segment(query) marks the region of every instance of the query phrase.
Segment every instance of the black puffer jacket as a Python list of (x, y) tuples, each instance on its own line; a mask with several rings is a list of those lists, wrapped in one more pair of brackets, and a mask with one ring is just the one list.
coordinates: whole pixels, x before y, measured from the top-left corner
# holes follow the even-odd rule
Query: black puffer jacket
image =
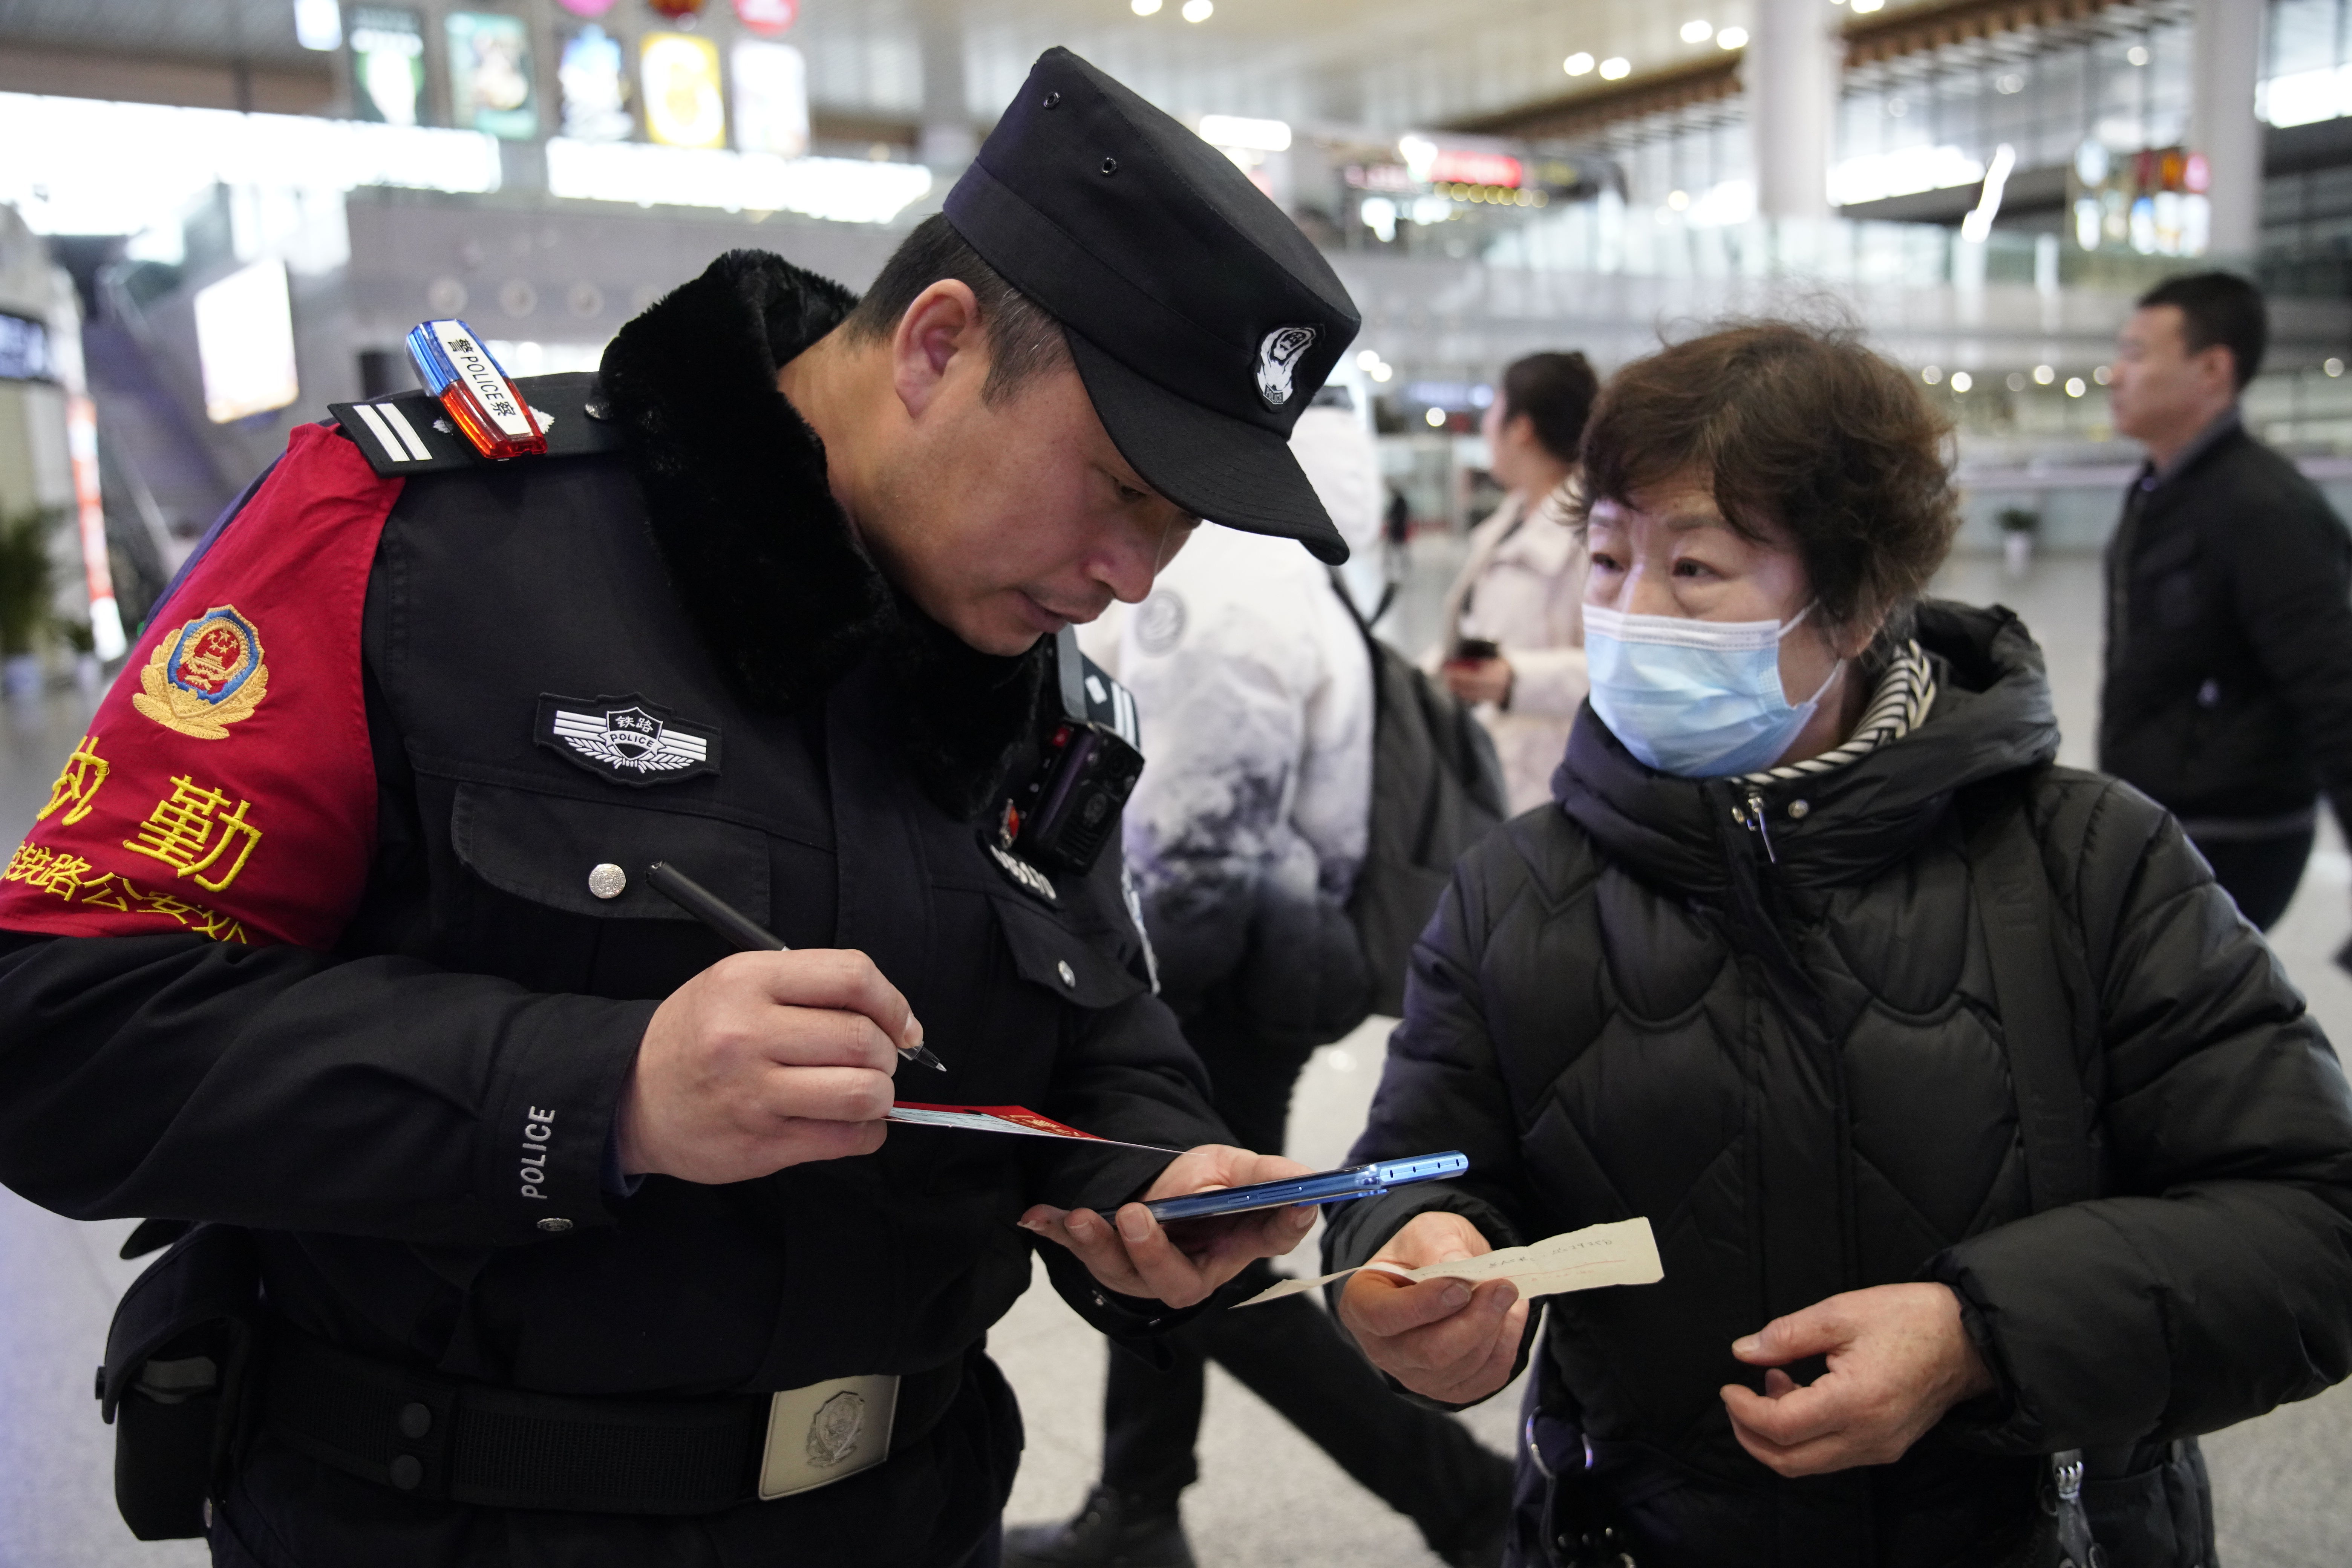
[[(1633, 1521), (1643, 1566), (1994, 1563), (2030, 1516), (2037, 1455), (2069, 1447), (2156, 1447), (2313, 1394), (2352, 1370), (2352, 1104), (2332, 1050), (2276, 963), (2162, 811), (2123, 784), (2047, 764), (2058, 741), (2039, 650), (2008, 613), (1930, 604), (1920, 620), (1941, 689), (1925, 723), (1849, 767), (1762, 791), (1777, 862), (1732, 811), (1747, 786), (1651, 773), (1585, 711), (1547, 808), (1520, 816), (1467, 857), (1423, 942), (1359, 1161), (1451, 1148), (1470, 1154), (1469, 1178), (1355, 1205), (1333, 1221), (1328, 1268), (1360, 1262), (1421, 1209), (1463, 1212), (1498, 1247), (1638, 1215), (1653, 1221), (1665, 1265), (1664, 1283), (1556, 1299), (1545, 1344), (1562, 1415), (1582, 1420), (1602, 1486)], [(1790, 1483), (1737, 1447), (1717, 1389), (1760, 1377), (1731, 1358), (1732, 1340), (1837, 1291), (1927, 1278), (1953, 1286), (2000, 1391), (1950, 1415), (1896, 1465)], [(2099, 1049), (2083, 1064), (2109, 1197), (2035, 1215), (1955, 793), (1990, 784), (2028, 812), (2057, 903), (2053, 924), (2095, 989)], [(2117, 1568), (2196, 1559), (2162, 1520), (2136, 1551), (2109, 1543)]]

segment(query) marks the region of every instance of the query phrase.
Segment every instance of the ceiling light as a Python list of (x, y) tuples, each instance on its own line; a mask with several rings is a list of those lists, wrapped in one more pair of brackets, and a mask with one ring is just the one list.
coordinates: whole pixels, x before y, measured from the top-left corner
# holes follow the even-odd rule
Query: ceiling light
[(1965, 371), (1956, 371), (1949, 376), (1949, 385), (1954, 392), (1964, 394), (1971, 390), (1973, 384), (1972, 376)]
[(2026, 384), (2026, 378), (2023, 373), (2011, 372), (2004, 379), (2008, 389), (2013, 392), (2022, 392)]
[(1852, 0), (1852, 9), (1857, 14), (1867, 14), (1875, 12), (1882, 8), (1885, 0)]
[(2323, 366), (2324, 373), (2330, 378), (2339, 377), (2344, 374), (2345, 363), (2341, 358), (2330, 357), (2324, 362)]
[(1446, 416), (1443, 410), (1434, 406), (1427, 408), (1423, 418), (1427, 425), (1433, 428), (1443, 427), (1446, 421)]
[(1595, 58), (1588, 52), (1580, 51), (1568, 56), (1562, 64), (1565, 73), (1572, 77), (1582, 76), (1591, 71), (1596, 64)]
[(341, 47), (344, 37), (338, 0), (295, 0), (294, 16), (298, 42), (303, 48), (320, 51), (332, 51)]
[(1383, 362), (1373, 365), (1369, 374), (1375, 382), (1384, 384), (1391, 380), (1393, 374), (1392, 366)]
[(1599, 73), (1604, 79), (1616, 80), (1627, 76), (1631, 69), (1630, 61), (1623, 57), (1613, 57), (1600, 63)]
[(1181, 13), (1185, 22), (1197, 24), (1209, 18), (1214, 12), (1213, 0), (1186, 0)]
[(2135, 67), (2144, 67), (2148, 64), (2151, 57), (2148, 49), (2142, 46), (2135, 45), (2126, 51), (2126, 58), (2129, 64)]
[(1939, 367), (1932, 364), (1923, 368), (1921, 373), (1923, 381), (1931, 386), (1938, 384), (1943, 380), (1943, 373)]
[(2032, 371), (2032, 378), (2037, 384), (2047, 385), (2052, 384), (2055, 379), (2054, 368), (2047, 364), (2039, 364)]
[(1148, 16), (1157, 14), (1161, 8), (1163, 0), (1130, 0), (1130, 8), (1137, 16)]
[(2087, 385), (2081, 377), (2071, 377), (2064, 383), (2064, 391), (2069, 397), (2079, 398), (2086, 395)]
[(1678, 212), (1685, 210), (1689, 207), (1691, 199), (1686, 192), (1677, 189), (1669, 194), (1666, 204), (1672, 209)]
[(1744, 47), (1749, 39), (1746, 29), (1738, 26), (1722, 28), (1716, 36), (1716, 41), (1719, 47), (1727, 50), (1737, 50)]
[(2092, 378), (2097, 384), (2105, 385), (2111, 382), (2111, 372), (2107, 365), (2101, 365), (2095, 368)]
[(1355, 363), (1359, 368), (1368, 373), (1381, 362), (1377, 352), (1369, 348), (1359, 350), (1355, 356)]
[(1208, 114), (1201, 117), (1197, 132), (1203, 140), (1218, 147), (1244, 149), (1259, 152), (1282, 152), (1290, 148), (1293, 132), (1284, 121)]
[(1680, 30), (1680, 37), (1685, 43), (1694, 44), (1704, 42), (1711, 37), (1714, 30), (1711, 24), (1702, 19), (1695, 19), (1683, 25)]

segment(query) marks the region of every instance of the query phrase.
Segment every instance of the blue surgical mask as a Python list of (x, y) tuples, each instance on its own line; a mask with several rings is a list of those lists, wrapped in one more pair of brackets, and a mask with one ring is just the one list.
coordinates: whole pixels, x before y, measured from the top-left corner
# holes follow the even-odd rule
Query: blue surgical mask
[(1700, 778), (1737, 775), (1770, 767), (1792, 745), (1843, 667), (1842, 659), (1813, 696), (1800, 704), (1787, 701), (1780, 674), (1779, 644), (1810, 615), (1811, 605), (1790, 620), (1729, 623), (1618, 612), (1594, 606), (1584, 609), (1591, 704), (1595, 712), (1633, 755), (1651, 768), (1676, 776)]

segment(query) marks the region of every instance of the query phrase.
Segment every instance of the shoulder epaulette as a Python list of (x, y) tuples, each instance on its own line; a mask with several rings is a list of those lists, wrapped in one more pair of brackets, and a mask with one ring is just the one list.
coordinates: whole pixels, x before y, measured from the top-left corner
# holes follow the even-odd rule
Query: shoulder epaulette
[(1131, 746), (1140, 749), (1140, 734), (1135, 700), (1130, 690), (1090, 658), (1081, 657), (1079, 692), (1084, 704), (1084, 717), (1111, 729)]
[[(329, 405), (328, 413), (353, 439), (379, 476), (396, 478), (442, 471), (493, 468), (505, 466), (478, 455), (436, 399), (419, 389), (375, 399)], [(618, 451), (621, 437), (604, 403), (596, 372), (579, 372), (516, 378), (514, 384), (536, 414), (548, 441), (546, 458), (579, 457)], [(517, 464), (541, 461), (540, 457), (508, 459)]]

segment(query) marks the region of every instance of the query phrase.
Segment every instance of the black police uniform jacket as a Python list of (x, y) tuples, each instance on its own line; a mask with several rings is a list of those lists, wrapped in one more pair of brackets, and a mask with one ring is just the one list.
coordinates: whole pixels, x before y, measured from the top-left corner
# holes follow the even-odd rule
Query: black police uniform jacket
[[(1919, 623), (1939, 693), (1917, 729), (1831, 773), (1759, 786), (1776, 860), (1734, 816), (1748, 785), (1653, 773), (1583, 711), (1548, 806), (1517, 817), (1468, 855), (1415, 954), (1402, 1021), (1356, 1161), (1452, 1148), (1469, 1154), (1468, 1176), (1352, 1205), (1332, 1220), (1328, 1268), (1360, 1262), (1421, 1210), (1463, 1213), (1497, 1247), (1640, 1215), (1655, 1228), (1663, 1281), (1552, 1298), (1543, 1346), (1547, 1415), (1590, 1439), (1601, 1489), (1631, 1522), (1642, 1568), (1906, 1568), (2001, 1563), (2036, 1513), (2037, 1454), (2112, 1447), (2138, 1479), (2092, 1497), (2116, 1568), (2189, 1568), (2206, 1557), (2189, 1463), (2165, 1469), (2163, 1445), (2314, 1394), (2352, 1370), (2352, 1108), (2336, 1056), (2273, 957), (2163, 812), (2125, 784), (2048, 764), (2058, 742), (2039, 650), (2008, 613), (1930, 604)], [(1958, 1407), (1895, 1464), (1784, 1481), (1737, 1445), (1718, 1389), (1762, 1378), (1730, 1354), (1734, 1340), (1840, 1292), (1923, 1279), (1951, 1285), (2000, 1393)], [(1963, 824), (1983, 803), (2026, 815), (2055, 903), (2048, 924), (2095, 995), (2096, 1036), (2079, 1068), (2106, 1196), (2033, 1213), (2018, 1110)]]
[[(0, 1178), (71, 1217), (182, 1216), (250, 1228), (272, 1310), (299, 1329), (368, 1355), (490, 1384), (568, 1395), (724, 1395), (961, 1364), (961, 1389), (929, 1436), (872, 1471), (800, 1496), (689, 1519), (495, 1512), (409, 1496), (316, 1464), (262, 1434), (223, 1511), (261, 1563), (957, 1563), (1000, 1512), (1022, 1442), (1013, 1395), (979, 1346), (1031, 1278), (1031, 1237), (1013, 1224), (1028, 1202), (1110, 1205), (1144, 1187), (1166, 1156), (900, 1125), (879, 1152), (721, 1187), (655, 1177), (623, 1196), (606, 1147), (615, 1109), (655, 1004), (728, 950), (643, 885), (647, 864), (667, 859), (800, 948), (858, 948), (906, 993), (948, 1072), (902, 1068), (899, 1094), (926, 1102), (1025, 1105), (1100, 1135), (1169, 1148), (1222, 1139), (1194, 1062), (1150, 985), (1113, 847), (1087, 879), (1059, 878), (1050, 904), (1007, 876), (974, 830), (1031, 731), (1049, 645), (1013, 660), (982, 657), (893, 600), (827, 489), (822, 446), (775, 389), (775, 368), (840, 321), (850, 296), (772, 258), (737, 252), (630, 324), (607, 353), (603, 383), (625, 452), (418, 476), (399, 486), (365, 575), (362, 662), (375, 838), (331, 952), (173, 935), (10, 935), (0, 970)], [(688, 765), (634, 769), (568, 744), (562, 726), (633, 710), (694, 756)], [(1145, 1333), (1157, 1305), (1105, 1296), (1058, 1258), (1055, 1278), (1079, 1310), (1112, 1332)], [(296, 677), (286, 609), (247, 617), (282, 687)], [(292, 805), (256, 795), (256, 876)], [(111, 757), (101, 803), (136, 760), (131, 729), (84, 748)], [(264, 511), (290, 457), (210, 549), (216, 558)], [(158, 865), (110, 888), (173, 887), (191, 904), (211, 900)], [(629, 879), (616, 898), (591, 891), (591, 868), (609, 862)], [(236, 725), (202, 754), (234, 767)]]

